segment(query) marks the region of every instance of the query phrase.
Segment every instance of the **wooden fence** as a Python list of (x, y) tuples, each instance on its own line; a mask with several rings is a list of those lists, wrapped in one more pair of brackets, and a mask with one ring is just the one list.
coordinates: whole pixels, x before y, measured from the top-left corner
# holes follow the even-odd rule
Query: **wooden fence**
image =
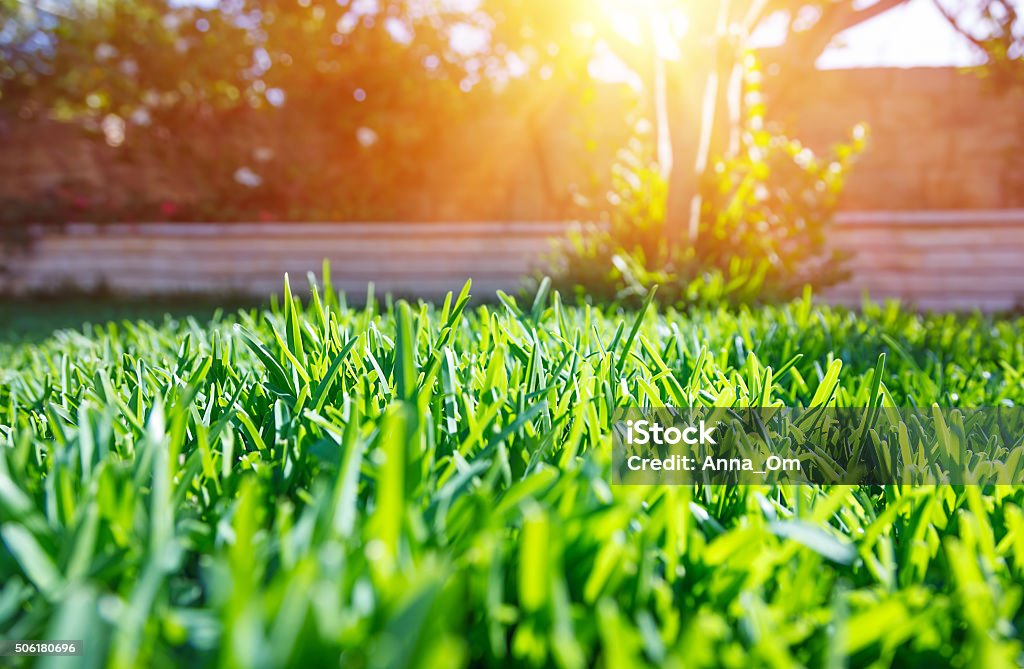
[[(473, 277), (476, 296), (515, 288), (569, 224), (558, 222), (462, 222), (458, 223), (249, 223), (70, 224), (60, 229), (32, 228), (28, 246), (7, 249), (0, 257), (0, 294), (17, 295), (57, 292), (67, 287), (82, 291), (103, 289), (126, 295), (222, 293), (261, 296), (280, 290), (283, 273), (291, 273), (293, 283), (303, 283), (307, 272), (319, 272), (323, 259), (329, 259), (335, 287), (362, 296), (371, 280), (378, 292), (434, 298), (459, 288), (467, 277)], [(992, 211), (864, 212), (839, 215), (831, 242), (852, 253), (852, 279), (821, 294), (828, 301), (856, 304), (866, 291), (875, 299), (895, 297), (925, 309), (954, 310), (979, 308), (990, 312), (1024, 306), (1024, 210)]]

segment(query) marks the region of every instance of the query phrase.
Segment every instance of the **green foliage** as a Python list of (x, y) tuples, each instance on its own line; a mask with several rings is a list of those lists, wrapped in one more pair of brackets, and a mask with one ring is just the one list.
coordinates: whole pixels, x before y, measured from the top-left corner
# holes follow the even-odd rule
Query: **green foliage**
[(585, 203), (585, 221), (570, 229), (564, 240), (559, 240), (544, 269), (558, 291), (605, 302), (620, 300), (635, 304), (643, 299), (653, 285), (665, 284), (670, 293), (683, 279), (672, 274), (669, 266), (671, 255), (665, 228), (667, 184), (656, 166), (645, 158), (651, 154), (645, 135), (640, 134), (619, 151), (612, 171), (606, 203)]
[[(692, 263), (717, 268), (730, 280), (743, 275), (754, 275), (754, 283), (746, 287), (753, 297), (783, 298), (798, 295), (805, 285), (823, 286), (832, 284), (845, 277), (840, 267), (843, 256), (839, 250), (827, 247), (827, 234), (847, 175), (855, 159), (866, 147), (867, 129), (862, 124), (854, 127), (848, 142), (835, 145), (826, 156), (817, 156), (799, 141), (780, 133), (769, 131), (760, 89), (760, 72), (752, 57), (748, 57), (746, 83), (747, 117), (742, 140), (744, 150), (734, 157), (728, 157), (718, 162), (708, 179), (705, 217), (695, 243)], [(739, 260), (746, 265), (739, 271), (733, 268)]]
[[(484, 133), (492, 121), (529, 129), (527, 157), (538, 162), (536, 173), (546, 169), (538, 127), (551, 125), (545, 115), (557, 108), (567, 129), (582, 113), (584, 89), (597, 86), (585, 68), (595, 39), (567, 29), (588, 2), (559, 3), (557, 12), (546, 0), (482, 5), (440, 2), (320, 2), (225, 0), (208, 9), (169, 0), (127, 0), (32, 3), (0, 0), (0, 87), (0, 111), (17, 118), (53, 118), (83, 129), (96, 144), (97, 160), (156, 166), (173, 196), (166, 201), (148, 191), (152, 182), (140, 180), (112, 190), (117, 198), (72, 174), (45, 193), (25, 193), (22, 200), (3, 202), (0, 221), (63, 222), (69, 220), (403, 220), (479, 218), (495, 215), (493, 175), (507, 172), (487, 163), (500, 157), (479, 151), (492, 139), (465, 132), (476, 122)], [(546, 206), (560, 207), (569, 186), (546, 177)], [(451, 35), (471, 35), (459, 44)], [(562, 147), (582, 144), (571, 138)]]
[(550, 270), (557, 288), (603, 299), (634, 301), (648, 293), (653, 285), (662, 285), (661, 300), (676, 304), (755, 303), (796, 297), (808, 286), (829, 286), (844, 278), (842, 251), (827, 246), (827, 235), (847, 173), (866, 143), (866, 127), (854, 127), (849, 141), (832, 147), (828, 155), (818, 156), (798, 141), (774, 130), (766, 120), (756, 62), (750, 56), (746, 62), (746, 117), (741, 138), (742, 150), (735, 156), (720, 158), (704, 177), (702, 214), (695, 238), (674, 245), (669, 239), (687, 236), (667, 227), (686, 223), (666, 220), (667, 186), (664, 177), (648, 157), (653, 153), (644, 135), (636, 138), (618, 156), (607, 203), (589, 210), (591, 221), (571, 232), (553, 256)]
[[(558, 113), (560, 129), (587, 127), (586, 98), (602, 85), (589, 75), (590, 58), (611, 49), (644, 83), (644, 96), (651, 98), (649, 38), (634, 44), (623, 36), (621, 15), (592, 0), (526, 0), (342, 2), (279, 0), (225, 0), (214, 4), (151, 0), (56, 0), (48, 2), (0, 1), (0, 111), (14, 119), (58, 119), (84, 129), (95, 142), (98, 161), (158, 166), (159, 178), (127, 182), (138, 188), (98, 188), (75, 174), (39, 193), (26, 193), (0, 207), (0, 222), (61, 222), (69, 220), (451, 219), (513, 214), (502, 188), (494, 188), (494, 171), (476, 169), (500, 158), (480, 151), (492, 138), (460, 134), (467, 124), (501, 116), (524, 124), (531, 174), (538, 175), (544, 196), (534, 215), (563, 217), (570, 188), (549, 167), (563, 162), (537, 130)], [(944, 2), (951, 22), (972, 37), (991, 60), (984, 72), (1001, 88), (1012, 79), (1020, 80), (1022, 49), (1019, 15), (1010, 0), (992, 0), (955, 7)], [(731, 3), (737, 18), (755, 6), (778, 19), (777, 9), (796, 17), (788, 41), (825, 36), (855, 10), (855, 0), (754, 3)], [(601, 138), (618, 135), (625, 119), (601, 108)], [(719, 3), (662, 3), (670, 24), (675, 9), (694, 10)], [(580, 162), (594, 159), (584, 149), (593, 136), (569, 143)], [(748, 292), (757, 292), (760, 269), (745, 270)], [(634, 269), (644, 281), (642, 269), (664, 267), (649, 254)], [(156, 182), (167, 188), (160, 197), (146, 190)], [(452, 35), (462, 33), (464, 48), (454, 48)], [(818, 56), (819, 49), (804, 54), (804, 65)], [(738, 174), (755, 166), (733, 165)]]
[(502, 294), (500, 307), (467, 309), (466, 291), (437, 306), (370, 302), (363, 308), (348, 307), (327, 282), (304, 304), (287, 292), (276, 307), (209, 322), (113, 323), (84, 332), (62, 331), (40, 345), (0, 346), (0, 633), (6, 638), (85, 638), (87, 666), (468, 666), (1013, 666), (1021, 657), (1019, 630), (1024, 621), (1024, 489), (924, 487), (611, 487), (609, 414), (618, 405), (677, 403), (756, 404), (768, 400), (803, 407), (827, 395), (839, 406), (868, 406), (882, 388), (899, 404), (986, 405), (1024, 401), (1022, 321), (908, 314), (894, 305), (867, 306), (862, 316), (801, 301), (764, 309), (626, 312), (564, 305), (557, 293), (542, 292), (530, 307)]

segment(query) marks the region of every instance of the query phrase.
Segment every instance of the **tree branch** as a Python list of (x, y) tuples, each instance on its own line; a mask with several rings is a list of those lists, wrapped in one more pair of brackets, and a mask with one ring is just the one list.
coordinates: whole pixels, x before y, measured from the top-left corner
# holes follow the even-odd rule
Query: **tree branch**
[[(782, 46), (761, 50), (762, 59), (766, 64), (779, 63), (785, 66), (812, 66), (814, 61), (819, 57), (838, 34), (904, 4), (908, 0), (880, 0), (874, 4), (861, 10), (854, 10), (852, 1), (832, 4), (824, 8), (818, 21), (809, 29), (795, 32), (790, 31)], [(795, 11), (797, 7), (791, 7), (789, 11)]]
[(975, 36), (962, 27), (959, 22), (953, 14), (949, 12), (940, 0), (933, 0), (932, 3), (944, 18), (956, 32), (971, 42), (973, 46), (979, 49), (983, 52), (987, 54), (988, 50), (983, 42)]
[(873, 5), (849, 14), (844, 22), (838, 26), (833, 35), (853, 27), (884, 13), (900, 5), (905, 4), (906, 0), (880, 0)]

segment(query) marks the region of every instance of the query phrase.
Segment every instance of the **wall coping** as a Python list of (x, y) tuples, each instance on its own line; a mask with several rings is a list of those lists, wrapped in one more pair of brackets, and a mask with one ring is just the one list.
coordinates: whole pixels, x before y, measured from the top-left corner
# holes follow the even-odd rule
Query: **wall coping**
[[(201, 236), (224, 234), (239, 236), (249, 233), (270, 233), (281, 236), (301, 229), (308, 234), (328, 234), (343, 229), (347, 232), (361, 232), (367, 234), (406, 234), (417, 229), (434, 234), (442, 233), (487, 235), (516, 233), (533, 234), (544, 231), (554, 234), (572, 225), (586, 222), (556, 219), (528, 221), (497, 220), (491, 221), (303, 221), (175, 222), (160, 221), (95, 223), (79, 221), (62, 224), (25, 224), (26, 228), (42, 230), (52, 229), (70, 237), (97, 234), (138, 234), (144, 236), (178, 235)], [(836, 213), (835, 224), (844, 227), (912, 227), (956, 226), (1024, 226), (1024, 209), (999, 209), (995, 210), (895, 210), (847, 211)]]

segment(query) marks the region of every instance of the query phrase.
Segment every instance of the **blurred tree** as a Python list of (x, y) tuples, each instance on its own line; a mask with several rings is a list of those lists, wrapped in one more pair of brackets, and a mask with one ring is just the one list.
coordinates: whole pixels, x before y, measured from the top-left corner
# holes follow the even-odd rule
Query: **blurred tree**
[(1021, 0), (932, 0), (939, 11), (950, 25), (972, 43), (977, 49), (988, 57), (988, 65), (983, 72), (991, 76), (999, 86), (1024, 84), (1024, 22)]
[[(414, 215), (424, 209), (409, 189), (443, 177), (423, 167), (464, 120), (489, 102), (490, 87), (472, 85), (473, 62), (453, 46), (453, 32), (472, 28), (473, 17), (440, 3), (409, 0), (403, 2), (278, 0), (229, 0), (201, 6), (165, 0), (113, 0), (103, 3), (69, 0), (34, 3), (0, 0), (0, 105), (22, 116), (45, 115), (81, 124), (102, 134), (109, 145), (122, 145), (128, 136), (147, 139), (144, 145), (193, 149), (189, 167), (202, 175), (202, 186), (213, 194), (218, 216), (267, 210), (277, 217), (342, 217), (377, 218)], [(216, 141), (218, 151), (203, 151), (203, 142)], [(241, 126), (250, 132), (239, 138)]]
[[(686, 34), (678, 42), (678, 57), (665, 61), (663, 82), (654, 86), (665, 88), (658, 133), (670, 137), (671, 153), (662, 163), (670, 182), (667, 210), (669, 236), (696, 242), (704, 199), (700, 185), (714, 157), (730, 160), (739, 152), (743, 98), (741, 91), (743, 54), (754, 46), (753, 39), (759, 28), (772, 20), (784, 35), (779, 46), (757, 50), (765, 70), (777, 80), (799, 80), (816, 62), (828, 45), (842, 32), (904, 4), (908, 0), (876, 0), (868, 5), (858, 0), (722, 0), (716, 3), (704, 3), (697, 0), (676, 0), (690, 20)], [(981, 0), (955, 4), (932, 0), (950, 23), (988, 56), (989, 69), (1003, 80), (1020, 77), (1024, 60), (1024, 25), (1015, 9), (1015, 0)]]
[(177, 119), (237, 105), (251, 83), (246, 74), (252, 48), (249, 34), (227, 13), (186, 6), (174, 7), (161, 0), (117, 0), (102, 3), (54, 0), (30, 4), (16, 0), (0, 0), (0, 99), (6, 106), (28, 107), (28, 111), (53, 111), (58, 117), (102, 119), (113, 113), (123, 120), (135, 115), (138, 120), (174, 125)]
[[(318, 203), (346, 201), (346, 215), (368, 218), (404, 215), (411, 209), (411, 185), (443, 188), (445, 174), (423, 169), (459, 125), (497, 103), (539, 124), (549, 109), (568, 109), (594, 96), (595, 61), (618, 64), (641, 82), (655, 131), (659, 167), (669, 179), (668, 230), (680, 240), (696, 236), (702, 201), (701, 182), (713, 158), (735, 159), (742, 143), (741, 60), (761, 28), (772, 23), (782, 35), (778, 45), (758, 52), (767, 75), (798, 80), (837, 34), (908, 1), (893, 0), (659, 0), (226, 0), (196, 5), (168, 0), (0, 0), (0, 104), (24, 114), (45, 113), (101, 131), (109, 144), (122, 144), (131, 133), (156, 135), (171, 143), (194, 134), (223, 143), (214, 164), (193, 161), (212, 189), (247, 212), (267, 206), (282, 216), (312, 215)], [(1015, 0), (934, 1), (949, 22), (989, 55), (992, 71), (1002, 78), (1019, 71), (1024, 35)], [(229, 143), (228, 127), (258, 117), (258, 130), (244, 141)], [(547, 172), (542, 141), (535, 135), (537, 172)], [(339, 179), (339, 171), (318, 169), (327, 164), (346, 167), (360, 179)], [(552, 200), (559, 186), (547, 183)]]
[[(786, 81), (800, 81), (838, 34), (904, 4), (909, 0), (741, 0), (568, 0), (556, 4), (542, 0), (485, 0), (480, 9), (491, 18), (494, 43), (508, 52), (520, 54), (532, 70), (531, 85), (570, 91), (565, 84), (580, 81), (602, 50), (609, 51), (645, 83), (649, 117), (656, 122), (656, 152), (662, 173), (668, 180), (667, 229), (673, 240), (695, 242), (701, 218), (705, 175), (714, 160), (733, 161), (741, 150), (743, 125), (742, 56), (753, 48), (760, 29), (771, 26), (779, 36), (778, 45), (757, 49), (758, 58), (777, 88), (786, 88)], [(1024, 61), (1024, 26), (1012, 0), (977, 0), (953, 3), (948, 0), (932, 0), (951, 24), (989, 57), (986, 72), (997, 74), (999, 82), (1021, 78)]]

